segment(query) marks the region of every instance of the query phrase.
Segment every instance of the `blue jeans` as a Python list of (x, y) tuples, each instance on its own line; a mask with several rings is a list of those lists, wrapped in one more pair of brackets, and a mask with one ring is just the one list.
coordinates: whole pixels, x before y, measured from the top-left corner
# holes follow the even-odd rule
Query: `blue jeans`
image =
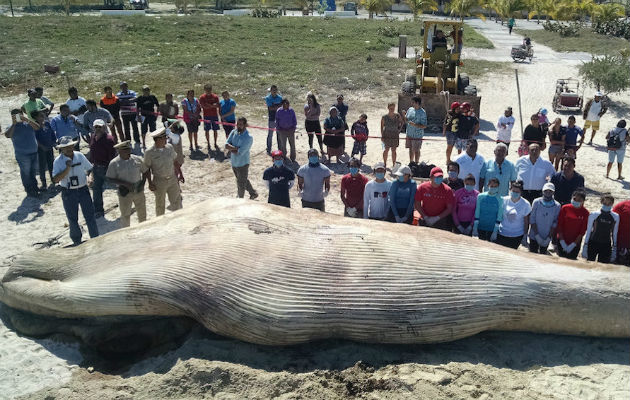
[(38, 148), (38, 155), (39, 173), (42, 186), (47, 187), (46, 175), (47, 170), (51, 179), (52, 184), (52, 175), (54, 156), (52, 148), (46, 149)]
[(94, 213), (104, 213), (103, 200), (103, 189), (106, 177), (105, 178), (107, 167), (98, 165), (93, 165), (93, 176), (94, 180), (92, 189), (93, 191), (93, 197)]
[(16, 153), (15, 155), (20, 171), (20, 175), (23, 186), (27, 194), (37, 193), (38, 186), (37, 185), (36, 176), (38, 169), (38, 153), (37, 152), (30, 154), (20, 154)]
[(64, 208), (69, 224), (71, 238), (75, 244), (81, 243), (82, 232), (78, 222), (78, 210), (80, 205), (91, 238), (99, 236), (97, 224), (94, 215), (94, 208), (88, 187), (86, 186), (76, 189), (62, 189), (62, 200)]
[(266, 146), (267, 144), (267, 153), (270, 153), (272, 149), (272, 141), (276, 126), (276, 122), (275, 120), (273, 121), (269, 120), (268, 123), (268, 129), (269, 127)]

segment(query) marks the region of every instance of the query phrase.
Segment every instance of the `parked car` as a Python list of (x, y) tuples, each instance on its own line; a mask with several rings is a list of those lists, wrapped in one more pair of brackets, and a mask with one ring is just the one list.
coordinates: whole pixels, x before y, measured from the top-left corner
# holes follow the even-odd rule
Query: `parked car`
[(355, 15), (357, 15), (358, 14), (357, 5), (355, 2), (346, 2), (344, 5), (344, 11), (354, 11)]

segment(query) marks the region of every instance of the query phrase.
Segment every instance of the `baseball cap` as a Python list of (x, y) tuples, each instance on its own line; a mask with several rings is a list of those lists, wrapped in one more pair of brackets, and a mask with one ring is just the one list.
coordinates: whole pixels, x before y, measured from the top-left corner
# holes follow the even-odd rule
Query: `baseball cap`
[(545, 183), (542, 190), (544, 191), (549, 190), (556, 192), (555, 191), (555, 185), (553, 183), (549, 182)]
[(435, 167), (431, 169), (430, 174), (431, 177), (436, 176), (443, 176), (443, 170), (439, 167)]
[(456, 108), (460, 107), (460, 103), (455, 101), (456, 102), (452, 102), (450, 108), (452, 110), (456, 109)]
[(400, 168), (395, 174), (397, 176), (411, 175), (411, 170), (409, 166), (404, 166)]
[(143, 85), (142, 88), (142, 90), (150, 90), (150, 87), (147, 85)]
[(283, 157), (283, 152), (280, 150), (275, 150), (271, 152), (271, 156), (272, 158), (279, 157)]
[(93, 126), (104, 126), (106, 125), (104, 120), (100, 119), (96, 119), (93, 123)]
[(386, 169), (385, 164), (382, 162), (378, 162), (374, 165), (373, 170), (382, 169)]
[(603, 95), (601, 91), (597, 91), (595, 94), (596, 97), (602, 97)]

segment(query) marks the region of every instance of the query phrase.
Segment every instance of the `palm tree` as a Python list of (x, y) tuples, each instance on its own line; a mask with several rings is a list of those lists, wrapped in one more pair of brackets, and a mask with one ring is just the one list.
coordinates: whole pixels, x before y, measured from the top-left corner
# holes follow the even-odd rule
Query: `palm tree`
[(426, 10), (438, 11), (438, 6), (436, 0), (405, 0), (405, 2), (409, 7), (413, 15), (415, 21), (419, 13)]
[(374, 14), (378, 14), (380, 12), (384, 12), (390, 8), (392, 4), (392, 0), (361, 0), (361, 3), (364, 7), (369, 13), (369, 19), (372, 19)]
[(529, 11), (528, 18), (532, 18), (535, 14), (537, 19), (537, 23), (540, 23), (540, 15), (545, 15), (547, 22), (551, 18), (556, 18), (557, 9), (556, 0), (525, 0)]
[(612, 21), (624, 16), (625, 15), (625, 11), (624, 7), (620, 4), (616, 3), (609, 3), (605, 4), (601, 4), (596, 7), (594, 11), (594, 18), (595, 22), (600, 23)]
[(527, 9), (527, 5), (524, 0), (492, 0), (486, 4), (486, 7), (494, 11), (501, 19), (501, 23), (503, 26), (503, 21), (516, 16), (521, 12), (526, 9)]
[[(482, 7), (481, 0), (454, 0), (449, 4), (448, 8), (450, 15), (459, 17), (462, 22), (465, 16), (473, 15), (472, 9), (476, 7)], [(480, 13), (473, 14), (485, 21), (485, 16)]]

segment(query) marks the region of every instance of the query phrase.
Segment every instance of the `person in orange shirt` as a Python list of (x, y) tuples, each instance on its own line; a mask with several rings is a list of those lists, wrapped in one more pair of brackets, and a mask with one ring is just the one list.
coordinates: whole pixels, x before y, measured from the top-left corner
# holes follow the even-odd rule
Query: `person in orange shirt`
[(100, 100), (100, 107), (106, 109), (112, 115), (113, 121), (110, 127), (111, 133), (116, 143), (120, 139), (120, 143), (126, 139), (123, 132), (121, 119), (120, 112), (120, 102), (117, 96), (113, 94), (113, 90), (110, 86), (106, 86), (103, 90), (105, 94)]

